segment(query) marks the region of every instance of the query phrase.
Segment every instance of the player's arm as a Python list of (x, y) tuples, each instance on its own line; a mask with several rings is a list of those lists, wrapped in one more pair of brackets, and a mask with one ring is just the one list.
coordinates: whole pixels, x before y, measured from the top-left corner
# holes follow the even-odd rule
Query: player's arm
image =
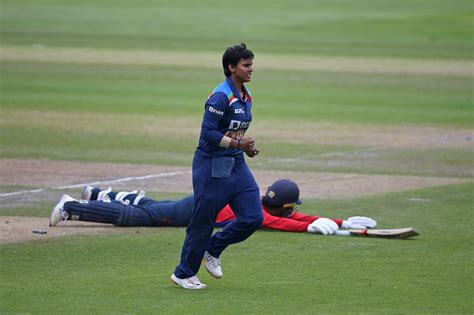
[[(297, 211), (294, 211), (288, 218), (299, 221), (312, 223), (313, 222), (322, 217), (304, 214)], [(343, 220), (341, 219), (330, 219), (333, 221), (340, 227), (342, 226), (343, 222)]]
[[(340, 228), (347, 229), (375, 228), (378, 223), (373, 219), (368, 217), (358, 216), (353, 216), (346, 220), (338, 219), (329, 219), (336, 223)], [(295, 220), (307, 222), (313, 222), (321, 217), (304, 214), (295, 211), (288, 217)]]
[(262, 224), (262, 228), (291, 232), (307, 232), (308, 225), (312, 222), (307, 222), (295, 220), (290, 218), (284, 217), (273, 216), (268, 213), (264, 210), (264, 219)]
[(221, 92), (217, 92), (210, 96), (205, 105), (205, 109), (202, 126), (203, 136), (204, 140), (210, 144), (216, 146), (227, 148), (231, 147), (241, 149), (250, 157), (257, 155), (260, 151), (255, 146), (255, 140), (249, 137), (244, 137), (240, 139), (234, 139), (226, 136), (218, 131), (219, 123), (228, 108), (229, 104), (227, 96)]
[(283, 217), (273, 216), (268, 213), (264, 211), (264, 219), (262, 225), (263, 228), (275, 229), (276, 230), (292, 232), (303, 232), (316, 233), (326, 235), (331, 235), (335, 233), (339, 228), (338, 224), (330, 219), (324, 218), (317, 218), (311, 222), (312, 221), (300, 221), (292, 219), (287, 217)]
[(232, 144), (236, 147), (236, 143), (235, 143), (231, 143), (230, 138), (226, 137), (222, 133), (218, 131), (219, 123), (223, 117), (228, 108), (229, 104), (227, 96), (221, 92), (217, 92), (210, 96), (205, 105), (205, 109), (201, 128), (203, 137), (205, 141), (214, 146), (226, 147), (232, 146)]
[(331, 219), (320, 217), (307, 215), (296, 212), (294, 212), (289, 218), (303, 222), (308, 222), (307, 231), (311, 233), (318, 233), (326, 235), (330, 235), (335, 233), (339, 228), (348, 229), (368, 228), (372, 228), (376, 226), (376, 221), (370, 218), (357, 216), (358, 217), (351, 217), (346, 220)]

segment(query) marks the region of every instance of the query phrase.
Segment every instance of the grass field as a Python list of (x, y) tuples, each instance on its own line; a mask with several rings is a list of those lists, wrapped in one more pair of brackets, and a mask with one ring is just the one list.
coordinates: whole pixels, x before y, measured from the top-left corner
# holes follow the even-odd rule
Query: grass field
[[(200, 278), (210, 286), (202, 292), (187, 292), (169, 284), (170, 269), (176, 262), (184, 235), (183, 229), (168, 228), (131, 230), (123, 235), (67, 238), (52, 241), (0, 247), (2, 259), (2, 312), (63, 313), (102, 313), (114, 312), (147, 313), (182, 313), (192, 309), (194, 313), (293, 313), (371, 313), (471, 313), (473, 304), (469, 297), (472, 286), (472, 234), (470, 227), (473, 184), (459, 186), (436, 188), (347, 201), (309, 202), (304, 209), (324, 207), (323, 214), (334, 215), (339, 207), (361, 209), (381, 219), (380, 224), (405, 226), (416, 222), (422, 233), (420, 238), (404, 241), (338, 237), (326, 237), (303, 234), (260, 231), (247, 241), (228, 250), (223, 258), (225, 278), (216, 281), (204, 272)], [(408, 200), (413, 196), (430, 199), (431, 203), (413, 203)], [(451, 233), (453, 225), (460, 233)], [(345, 215), (358, 213), (349, 209)]]
[[(0, 0), (0, 159), (33, 160), (122, 163), (189, 167), (197, 141), (204, 99), (223, 76), (217, 59), (215, 68), (199, 56), (220, 56), (225, 47), (244, 41), (255, 53), (255, 73), (249, 86), (255, 99), (250, 135), (256, 138), (262, 153), (248, 164), (255, 170), (318, 173), (354, 174), (464, 179), (467, 183), (349, 198), (305, 197), (304, 212), (338, 218), (361, 214), (376, 218), (381, 227), (417, 226), (422, 236), (406, 241), (320, 236), (305, 234), (259, 231), (247, 241), (229, 248), (223, 256), (224, 279), (216, 281), (203, 272), (199, 275), (209, 287), (202, 292), (187, 292), (172, 285), (168, 280), (178, 260), (185, 232), (182, 228), (131, 229), (123, 234), (72, 236), (49, 240), (0, 245), (0, 313), (184, 313), (354, 313), (472, 313), (473, 235), (471, 231), (474, 196), (474, 143), (472, 2), (468, 1), (269, 1), (229, 3), (206, 1), (66, 1), (62, 0), (22, 1)], [(56, 200), (38, 202), (25, 197), (22, 207), (0, 196), (0, 215), (47, 217)], [(0, 193), (51, 187), (46, 184), (9, 182), (1, 165)], [(155, 52), (176, 54), (171, 64), (157, 60), (142, 64), (133, 57)], [(149, 190), (148, 195), (158, 198), (183, 196), (183, 192)], [(323, 60), (337, 63), (339, 59), (358, 67), (334, 70), (331, 64), (314, 64)], [(78, 52), (67, 62), (59, 60), (61, 49)], [(101, 62), (92, 55), (111, 60), (122, 51), (126, 57), (119, 61)], [(446, 71), (452, 65), (461, 66), (468, 72)], [(21, 51), (16, 58), (7, 57), (6, 51)], [(37, 57), (49, 53), (47, 61)], [(300, 67), (305, 59), (309, 69)], [(440, 73), (430, 72), (439, 65)]]

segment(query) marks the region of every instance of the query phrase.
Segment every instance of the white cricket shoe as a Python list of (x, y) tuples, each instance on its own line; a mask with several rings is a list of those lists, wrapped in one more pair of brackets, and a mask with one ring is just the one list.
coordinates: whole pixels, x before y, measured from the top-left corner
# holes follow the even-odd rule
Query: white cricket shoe
[(92, 192), (93, 190), (95, 188), (89, 185), (85, 185), (83, 189), (81, 199), (84, 200), (90, 201), (91, 199)]
[(62, 220), (67, 220), (68, 216), (67, 212), (64, 211), (64, 205), (66, 202), (73, 201), (77, 201), (77, 200), (66, 194), (62, 196), (62, 197), (58, 204), (54, 207), (51, 213), (49, 222), (49, 226), (51, 227), (55, 226)]
[(212, 256), (206, 251), (203, 258), (205, 262), (205, 267), (211, 276), (218, 279), (223, 277), (223, 274), (221, 266), (220, 259)]
[(177, 277), (173, 274), (172, 273), (171, 280), (171, 281), (185, 289), (202, 289), (206, 288), (206, 285), (199, 280), (197, 276), (193, 276), (188, 278), (182, 279)]

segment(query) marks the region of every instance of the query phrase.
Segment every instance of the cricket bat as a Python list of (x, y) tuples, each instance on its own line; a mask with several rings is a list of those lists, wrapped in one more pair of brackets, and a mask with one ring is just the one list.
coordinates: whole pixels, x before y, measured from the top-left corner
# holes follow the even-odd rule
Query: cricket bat
[(340, 230), (336, 231), (335, 235), (354, 236), (362, 236), (383, 238), (404, 239), (411, 237), (418, 236), (419, 232), (413, 226), (408, 228), (390, 229), (360, 229)]

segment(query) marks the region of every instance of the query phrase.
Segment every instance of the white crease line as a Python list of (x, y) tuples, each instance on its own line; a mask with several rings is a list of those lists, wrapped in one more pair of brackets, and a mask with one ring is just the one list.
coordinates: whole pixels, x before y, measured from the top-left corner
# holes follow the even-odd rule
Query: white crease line
[(37, 189), (33, 190), (27, 190), (19, 191), (15, 192), (7, 193), (0, 194), (0, 197), (4, 197), (9, 196), (19, 195), (27, 193), (38, 193), (43, 191), (46, 189)]
[(167, 177), (191, 173), (190, 169), (189, 171), (181, 171), (165, 173), (147, 175), (143, 176), (129, 177), (110, 180), (102, 181), (98, 181), (91, 183), (85, 183), (70, 185), (48, 188), (50, 189), (39, 189), (16, 191), (18, 192), (4, 193), (0, 194), (0, 197), (5, 197), (9, 196), (20, 195), (30, 193), (39, 193), (48, 190), (62, 190), (82, 187), (86, 185), (90, 185), (93, 186), (110, 184), (129, 181), (138, 180)]

